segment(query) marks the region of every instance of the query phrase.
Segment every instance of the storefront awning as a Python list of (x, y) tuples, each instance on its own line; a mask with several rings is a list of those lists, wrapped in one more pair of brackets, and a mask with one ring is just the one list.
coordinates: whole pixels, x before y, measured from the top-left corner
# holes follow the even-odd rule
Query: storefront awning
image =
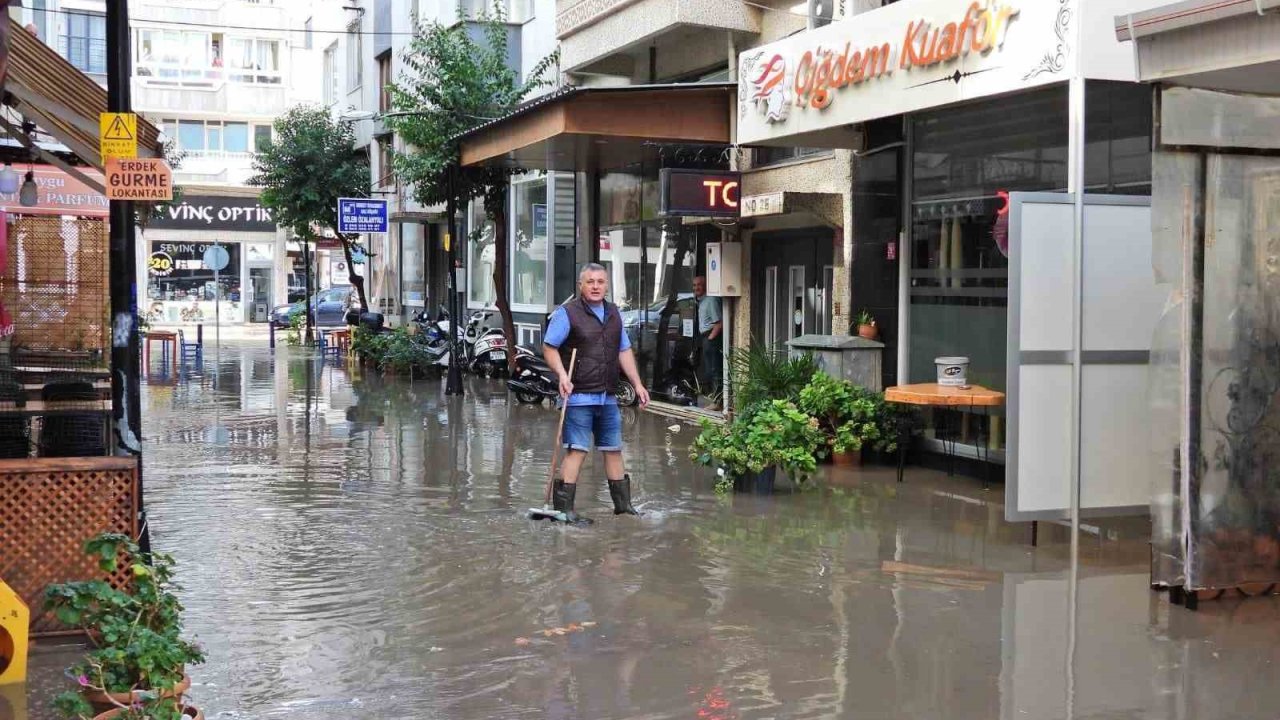
[[(5, 103), (14, 107), (60, 141), (85, 162), (101, 169), (102, 163), (99, 152), (99, 114), (107, 111), (107, 92), (103, 88), (10, 17), (10, 41)], [(140, 117), (137, 124), (139, 157), (163, 157), (163, 147), (158, 138), (158, 129)]]
[(537, 100), (504, 117), (480, 126), (461, 136), (461, 158), (463, 165), (492, 164), (534, 169), (568, 171), (621, 166), (643, 159), (646, 150), (655, 144), (730, 144), (730, 123), (736, 95), (736, 85), (729, 83), (694, 84), (567, 88)]
[(1144, 12), (1116, 16), (1114, 22), (1117, 39), (1137, 44), (1133, 51), (1138, 79), (1223, 91), (1262, 94), (1280, 94), (1280, 11), (1280, 0), (1188, 0), (1163, 6)]

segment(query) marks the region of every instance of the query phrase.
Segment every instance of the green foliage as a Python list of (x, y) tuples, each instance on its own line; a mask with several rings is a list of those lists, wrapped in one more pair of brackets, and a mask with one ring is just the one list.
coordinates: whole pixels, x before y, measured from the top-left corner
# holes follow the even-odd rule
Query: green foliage
[[(847, 381), (835, 379), (822, 372), (816, 372), (799, 394), (798, 408), (817, 419), (826, 439), (826, 446), (836, 453), (857, 452), (867, 445), (882, 451), (892, 439), (885, 437), (881, 423), (886, 407), (882, 394), (854, 385)], [(891, 441), (896, 449), (896, 437)]]
[(355, 131), (350, 123), (334, 121), (326, 107), (297, 105), (274, 121), (273, 139), (259, 148), (254, 160), (255, 174), (248, 183), (263, 188), (260, 198), (261, 205), (271, 209), (275, 223), (291, 230), (302, 241), (313, 241), (320, 229), (327, 228), (341, 241), (348, 264), (350, 280), (355, 287), (363, 307), (370, 307), (365, 294), (363, 279), (357, 275), (351, 262), (351, 249), (356, 241), (338, 232), (337, 203), (341, 197), (368, 197), (370, 172), (367, 154), (355, 148)]
[(736, 406), (744, 410), (769, 400), (794, 398), (819, 369), (813, 357), (807, 354), (793, 357), (754, 342), (747, 347), (734, 349), (731, 358), (731, 376), (732, 386), (735, 390)]
[(715, 425), (704, 419), (701, 432), (690, 447), (690, 458), (703, 465), (720, 467), (726, 472), (717, 483), (717, 492), (725, 492), (732, 484), (733, 477), (760, 472), (770, 467), (779, 467), (797, 482), (804, 482), (816, 469), (816, 455), (823, 440), (817, 420), (807, 415), (789, 400), (772, 400), (755, 407), (753, 412), (741, 415), (728, 425)]
[(103, 572), (114, 573), (122, 557), (132, 580), (127, 588), (118, 590), (99, 580), (50, 585), (45, 591), (45, 606), (62, 624), (84, 628), (95, 646), (82, 661), (70, 667), (70, 674), (83, 678), (82, 684), (112, 692), (170, 688), (181, 680), (185, 666), (203, 663), (203, 653), (197, 646), (182, 639), (182, 606), (174, 592), (179, 588), (173, 580), (174, 558), (161, 552), (143, 556), (137, 544), (126, 535), (105, 532), (87, 541), (84, 548)]
[(875, 326), (875, 319), (868, 309), (864, 309), (859, 312), (855, 318), (854, 323), (855, 326), (862, 325), (868, 325)]
[(412, 335), (405, 326), (380, 333), (374, 333), (363, 327), (356, 327), (352, 337), (352, 346), (356, 353), (382, 371), (390, 370), (399, 373), (407, 373), (415, 370), (424, 371), (430, 368), (431, 361), (420, 335)]
[(287, 345), (294, 347), (301, 345), (302, 341), (302, 331), (305, 313), (299, 313), (289, 316), (289, 326), (286, 332), (285, 339)]

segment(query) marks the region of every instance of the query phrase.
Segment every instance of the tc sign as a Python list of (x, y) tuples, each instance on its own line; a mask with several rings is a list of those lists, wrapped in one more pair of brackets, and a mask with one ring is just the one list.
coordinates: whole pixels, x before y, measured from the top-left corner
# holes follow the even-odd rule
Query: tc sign
[(660, 173), (660, 211), (663, 216), (686, 216), (738, 218), (740, 210), (740, 175), (736, 173), (693, 170), (664, 169)]
[(376, 199), (350, 198), (340, 198), (338, 202), (338, 232), (345, 234), (376, 233), (385, 233), (389, 232), (388, 221), (388, 204), (386, 200)]

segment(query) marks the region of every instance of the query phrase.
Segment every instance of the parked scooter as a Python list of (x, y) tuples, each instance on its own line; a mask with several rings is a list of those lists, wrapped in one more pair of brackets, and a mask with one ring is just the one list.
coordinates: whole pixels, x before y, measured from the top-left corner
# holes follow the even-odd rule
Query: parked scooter
[(467, 326), (463, 338), (467, 361), (466, 368), (475, 374), (496, 377), (506, 372), (508, 367), (507, 360), (508, 343), (505, 334), (500, 326), (491, 325), (490, 321), (497, 314), (491, 311), (483, 310), (473, 313)]
[(687, 352), (677, 352), (673, 354), (671, 365), (660, 381), (656, 394), (677, 405), (690, 406), (696, 405), (701, 389), (701, 385), (698, 374), (699, 358), (697, 349), (690, 348)]
[[(516, 348), (515, 369), (507, 384), (519, 402), (531, 404), (540, 402), (544, 399), (559, 397), (559, 382), (555, 375), (540, 354), (526, 347), (520, 346)], [(635, 389), (626, 378), (620, 377), (615, 394), (621, 406), (634, 406), (638, 399)]]
[(435, 320), (431, 320), (425, 310), (416, 313), (411, 320), (419, 327), (416, 336), (423, 345), (423, 349), (429, 360), (431, 369), (439, 376), (446, 372), (451, 358), (451, 346), (449, 339), (452, 326), (448, 312), (441, 308)]

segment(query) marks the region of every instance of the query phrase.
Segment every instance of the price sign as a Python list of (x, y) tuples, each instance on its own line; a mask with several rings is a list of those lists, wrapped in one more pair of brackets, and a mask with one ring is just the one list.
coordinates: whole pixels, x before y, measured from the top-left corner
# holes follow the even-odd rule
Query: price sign
[(162, 277), (170, 275), (176, 267), (173, 259), (168, 253), (156, 251), (151, 254), (148, 261), (148, 271), (151, 276)]

